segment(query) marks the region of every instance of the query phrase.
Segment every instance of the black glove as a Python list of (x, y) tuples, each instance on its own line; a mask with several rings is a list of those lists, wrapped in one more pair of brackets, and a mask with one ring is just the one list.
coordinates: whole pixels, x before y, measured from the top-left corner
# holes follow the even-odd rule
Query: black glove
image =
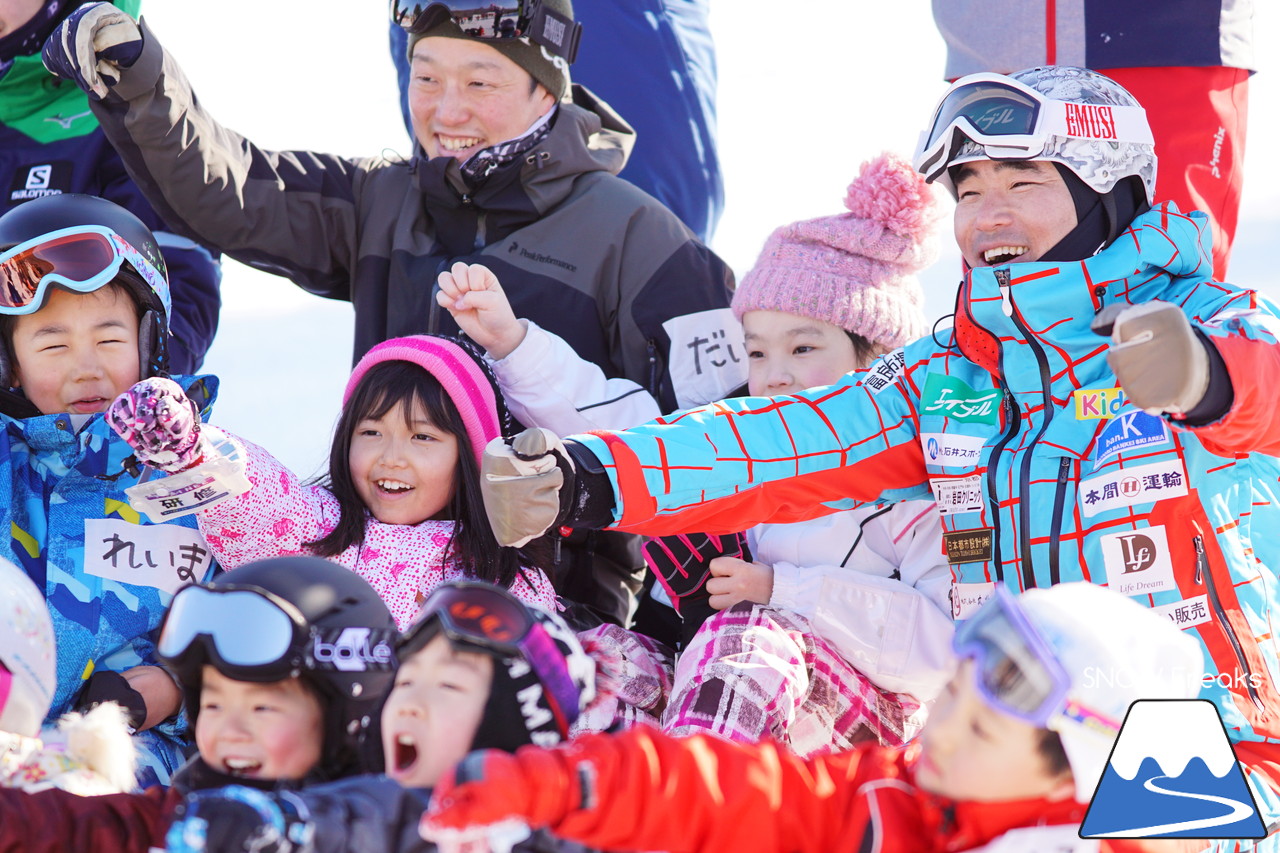
[(86, 682), (76, 699), (73, 707), (75, 711), (86, 712), (105, 702), (115, 702), (125, 711), (130, 727), (136, 731), (145, 723), (147, 710), (144, 698), (120, 673), (104, 670), (95, 672)]
[(681, 605), (697, 600), (710, 598), (705, 587), (710, 575), (710, 560), (722, 556), (733, 556), (750, 562), (751, 557), (744, 534), (710, 535), (703, 533), (691, 533), (650, 539), (643, 547), (646, 562), (670, 596), (677, 611), (684, 615)]
[(219, 851), (254, 853), (305, 853), (313, 849), (314, 827), (310, 824), (306, 807), (298, 797), (287, 792), (268, 793), (241, 785), (198, 791), (188, 795), (178, 807), (166, 836), (166, 849), (180, 853), (212, 853)]

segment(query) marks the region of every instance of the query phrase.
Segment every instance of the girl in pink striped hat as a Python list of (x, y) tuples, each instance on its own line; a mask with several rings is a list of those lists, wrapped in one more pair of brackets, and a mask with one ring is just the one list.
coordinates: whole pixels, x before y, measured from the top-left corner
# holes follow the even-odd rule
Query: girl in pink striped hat
[[(427, 596), (445, 581), (468, 578), (488, 581), (510, 589), (522, 601), (554, 612), (557, 606), (551, 582), (527, 553), (498, 545), (484, 516), (479, 489), (479, 461), (484, 445), (509, 427), (505, 406), (483, 358), (453, 340), (425, 335), (391, 339), (372, 348), (356, 366), (346, 386), (331, 449), (328, 474), (315, 483), (304, 483), (264, 449), (201, 423), (181, 388), (169, 379), (146, 379), (116, 398), (107, 419), (146, 466), (181, 476), (150, 481), (185, 499), (189, 506), (158, 509), (141, 494), (135, 500), (150, 513), (197, 510), (200, 530), (223, 569), (274, 556), (303, 553), (327, 557), (356, 571), (378, 590), (401, 628), (410, 622)], [(213, 477), (214, 471), (243, 466), (240, 488)], [(199, 498), (203, 473), (209, 472), (210, 494)], [(181, 484), (191, 481), (197, 487), (183, 493)]]

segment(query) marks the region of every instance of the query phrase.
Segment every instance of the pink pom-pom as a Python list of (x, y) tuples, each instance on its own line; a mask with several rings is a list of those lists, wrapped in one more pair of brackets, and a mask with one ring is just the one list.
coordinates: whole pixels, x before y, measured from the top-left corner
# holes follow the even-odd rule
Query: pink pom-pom
[(877, 221), (889, 230), (902, 236), (923, 235), (931, 227), (936, 215), (936, 203), (932, 192), (922, 177), (900, 156), (887, 152), (863, 164), (859, 177), (849, 185), (845, 201), (846, 208), (857, 217)]

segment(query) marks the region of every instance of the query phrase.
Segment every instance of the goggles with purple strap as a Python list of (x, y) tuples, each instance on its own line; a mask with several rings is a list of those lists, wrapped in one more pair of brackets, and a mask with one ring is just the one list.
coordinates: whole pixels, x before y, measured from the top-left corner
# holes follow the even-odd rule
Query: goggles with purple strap
[(473, 647), (507, 658), (519, 658), (526, 662), (543, 688), (548, 706), (563, 736), (580, 713), (579, 688), (575, 685), (566, 665), (565, 656), (545, 627), (524, 604), (508, 591), (486, 583), (467, 581), (451, 581), (437, 588), (431, 595), (414, 621), (401, 636), (401, 649), (419, 647), (434, 634), (436, 626), (451, 642)]

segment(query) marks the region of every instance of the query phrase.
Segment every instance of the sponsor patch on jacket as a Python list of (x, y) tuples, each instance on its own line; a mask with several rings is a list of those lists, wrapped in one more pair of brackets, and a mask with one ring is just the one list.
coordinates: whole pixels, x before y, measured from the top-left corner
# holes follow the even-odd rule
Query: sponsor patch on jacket
[(946, 467), (971, 467), (978, 464), (984, 442), (983, 437), (944, 433), (922, 433), (920, 437), (926, 463)]
[(9, 202), (17, 202), (70, 192), (73, 174), (73, 165), (68, 161), (56, 160), (22, 165), (15, 169), (12, 175), (9, 192)]
[(988, 582), (978, 583), (953, 583), (950, 595), (953, 620), (959, 621), (970, 618), (977, 609), (994, 594), (995, 584)]
[(742, 328), (729, 308), (717, 308), (674, 317), (664, 322), (663, 327), (670, 340), (668, 371), (672, 381), (678, 407), (683, 409), (702, 405), (722, 399), (747, 381), (747, 359)]
[(1138, 410), (1129, 410), (1121, 413), (1107, 424), (1098, 436), (1097, 443), (1094, 454), (1095, 467), (1121, 452), (1168, 442), (1170, 438), (1168, 427), (1163, 419)]
[(1127, 403), (1127, 398), (1120, 387), (1098, 389), (1077, 389), (1072, 393), (1075, 404), (1075, 416), (1077, 420), (1086, 420), (1109, 419), (1116, 417)]
[(1159, 525), (1100, 536), (1100, 545), (1110, 588), (1127, 596), (1145, 595), (1177, 589), (1164, 525)]
[(878, 394), (886, 388), (893, 384), (897, 377), (903, 373), (906, 365), (904, 352), (902, 348), (898, 348), (882, 356), (873, 363), (861, 380), (860, 384), (869, 389), (873, 395)]
[(974, 562), (984, 562), (992, 559), (993, 551), (993, 528), (988, 527), (943, 533), (945, 549), (949, 564), (960, 564)]
[(1196, 626), (1212, 620), (1206, 595), (1202, 595), (1169, 604), (1156, 606), (1152, 608), (1158, 614), (1167, 617), (1178, 629), (1184, 629)]
[(203, 580), (212, 562), (212, 557), (207, 543), (198, 530), (171, 524), (141, 525), (113, 519), (90, 518), (85, 520), (84, 566), (87, 573), (106, 579), (123, 583), (157, 588), (172, 595), (181, 586)]
[(979, 392), (960, 379), (943, 374), (932, 373), (927, 376), (919, 412), (923, 415), (941, 415), (961, 422), (982, 423), (994, 425), (998, 423), (998, 408), (1003, 398), (1003, 391), (999, 388)]
[(961, 477), (931, 478), (929, 482), (940, 514), (944, 515), (984, 510), (985, 506), (981, 481), (981, 475), (975, 474)]
[(1104, 511), (1187, 495), (1187, 489), (1185, 468), (1179, 458), (1166, 461), (1120, 469), (1103, 475), (1082, 481), (1078, 490), (1080, 506), (1084, 517), (1090, 518)]

